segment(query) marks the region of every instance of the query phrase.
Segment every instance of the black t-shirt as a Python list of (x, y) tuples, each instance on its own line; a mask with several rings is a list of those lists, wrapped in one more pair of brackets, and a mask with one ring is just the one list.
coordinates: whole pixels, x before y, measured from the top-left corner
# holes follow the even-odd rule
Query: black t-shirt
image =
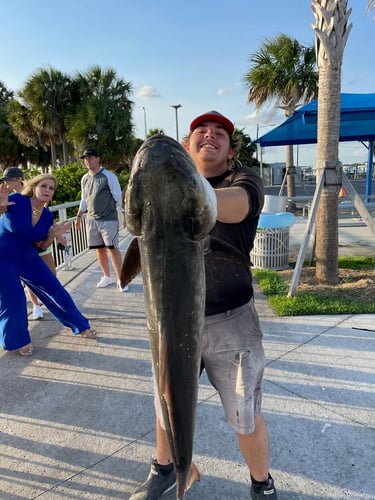
[(246, 190), (249, 198), (249, 212), (243, 222), (230, 224), (217, 221), (210, 234), (210, 249), (205, 257), (206, 279), (206, 316), (227, 311), (245, 304), (252, 298), (253, 294), (250, 255), (256, 234), (259, 216), (264, 204), (264, 187), (261, 179), (256, 172), (248, 167), (241, 167), (235, 170), (230, 170), (219, 176), (207, 179), (214, 188), (221, 188), (233, 186), (239, 186)]

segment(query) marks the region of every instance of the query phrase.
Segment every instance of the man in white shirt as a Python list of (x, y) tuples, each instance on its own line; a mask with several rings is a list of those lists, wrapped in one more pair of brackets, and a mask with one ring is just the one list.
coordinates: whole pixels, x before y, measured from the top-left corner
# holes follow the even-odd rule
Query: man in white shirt
[(100, 159), (98, 154), (93, 148), (88, 148), (81, 157), (89, 171), (81, 178), (81, 199), (75, 227), (80, 231), (82, 215), (87, 211), (87, 229), (88, 245), (90, 249), (95, 249), (99, 264), (103, 272), (103, 276), (97, 284), (97, 288), (103, 288), (115, 282), (111, 276), (107, 251), (108, 251), (116, 276), (118, 291), (128, 291), (128, 286), (121, 288), (120, 281), (122, 258), (118, 246), (119, 224), (117, 206), (123, 212), (121, 201), (121, 188), (117, 176), (112, 172), (100, 166)]

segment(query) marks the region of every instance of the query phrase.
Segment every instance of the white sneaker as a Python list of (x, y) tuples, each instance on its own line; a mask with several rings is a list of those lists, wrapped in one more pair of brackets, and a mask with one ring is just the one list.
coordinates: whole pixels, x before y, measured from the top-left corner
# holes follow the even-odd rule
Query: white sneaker
[(34, 320), (38, 320), (43, 318), (44, 317), (42, 309), (40, 305), (35, 305), (33, 306), (33, 310), (32, 319)]
[(114, 281), (112, 277), (108, 276), (102, 276), (102, 277), (98, 283), (97, 282), (97, 287), (100, 288), (104, 288), (114, 283)]
[(121, 283), (119, 279), (117, 282), (118, 291), (119, 290), (121, 292), (126, 292), (130, 289), (129, 288), (127, 284), (124, 288), (121, 287)]

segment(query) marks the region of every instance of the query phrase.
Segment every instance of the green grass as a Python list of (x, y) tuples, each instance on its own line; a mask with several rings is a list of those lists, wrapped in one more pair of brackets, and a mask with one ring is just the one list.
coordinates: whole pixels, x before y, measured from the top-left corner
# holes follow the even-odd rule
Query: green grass
[(375, 257), (364, 256), (360, 257), (339, 257), (338, 261), (340, 270), (341, 269), (364, 270), (373, 270), (375, 266)]
[[(341, 284), (329, 287), (318, 285), (307, 291), (301, 291), (297, 290), (294, 297), (287, 297), (291, 278), (284, 276), (282, 272), (267, 270), (254, 269), (253, 274), (261, 289), (263, 294), (267, 296), (268, 301), (275, 313), (280, 316), (318, 315), (331, 314), (370, 314), (375, 313), (375, 285), (366, 287), (366, 294), (363, 287), (354, 285), (347, 288)], [(354, 279), (359, 272), (375, 271), (375, 257), (339, 257), (339, 269), (345, 269), (350, 276), (347, 281)]]

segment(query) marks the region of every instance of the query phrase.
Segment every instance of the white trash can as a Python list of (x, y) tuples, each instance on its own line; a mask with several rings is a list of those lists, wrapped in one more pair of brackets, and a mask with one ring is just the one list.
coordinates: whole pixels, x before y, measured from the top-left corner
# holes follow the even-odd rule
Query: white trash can
[(259, 228), (258, 227), (253, 249), (250, 256), (254, 268), (260, 269), (277, 270), (282, 270), (289, 267), (289, 227), (284, 228)]
[(267, 213), (274, 214), (287, 211), (286, 210), (287, 202), (287, 196), (265, 195), (264, 200), (264, 205), (262, 211), (263, 213)]

